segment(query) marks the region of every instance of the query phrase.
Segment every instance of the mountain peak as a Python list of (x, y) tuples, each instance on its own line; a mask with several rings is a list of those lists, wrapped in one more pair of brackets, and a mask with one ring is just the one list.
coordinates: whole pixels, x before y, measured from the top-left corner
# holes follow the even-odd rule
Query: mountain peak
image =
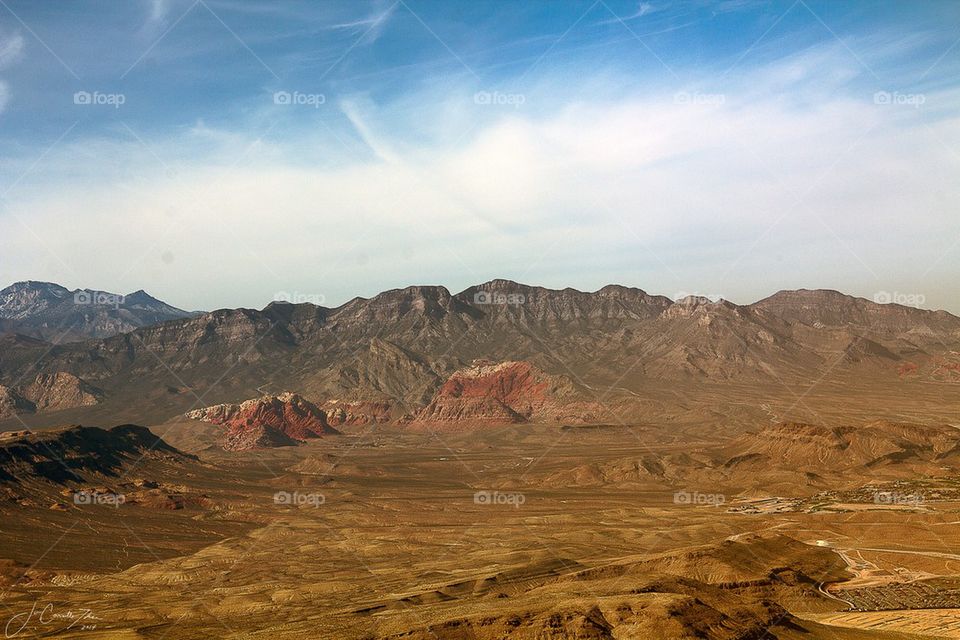
[(883, 304), (877, 301), (853, 296), (829, 289), (800, 289), (780, 291), (751, 305), (752, 308), (776, 315), (789, 322), (818, 327), (834, 327), (878, 329), (891, 330), (902, 333), (909, 332), (936, 330), (950, 331), (960, 323), (960, 319), (946, 312), (928, 310), (900, 304)]
[(23, 280), (0, 291), (0, 320), (4, 320), (3, 330), (43, 339), (57, 339), (60, 343), (90, 338), (103, 338), (172, 319), (188, 317), (190, 313), (167, 304), (151, 296), (142, 290), (123, 296), (95, 289), (79, 288), (72, 291), (56, 283)]
[(485, 282), (474, 286), (481, 288), (501, 286), (513, 286), (529, 288), (533, 286), (520, 283), (519, 282), (504, 278), (495, 278)]
[(0, 293), (10, 290), (21, 290), (32, 289), (69, 292), (68, 289), (59, 284), (45, 281), (39, 281), (28, 280), (24, 281), (19, 281), (0, 291)]
[(686, 307), (700, 307), (717, 308), (721, 307), (730, 308), (735, 308), (739, 306), (723, 298), (712, 299), (710, 297), (698, 295), (688, 295), (676, 300), (674, 304)]
[(754, 304), (759, 304), (769, 301), (780, 301), (803, 302), (809, 304), (821, 304), (839, 301), (854, 301), (858, 300), (867, 301), (866, 299), (853, 296), (831, 289), (811, 289), (802, 288), (793, 290), (781, 290), (759, 301)]
[(634, 287), (630, 287), (619, 284), (612, 283), (606, 285), (599, 289), (596, 293), (601, 294), (609, 294), (613, 293), (620, 294), (624, 293), (643, 294), (647, 295), (647, 292), (641, 289)]

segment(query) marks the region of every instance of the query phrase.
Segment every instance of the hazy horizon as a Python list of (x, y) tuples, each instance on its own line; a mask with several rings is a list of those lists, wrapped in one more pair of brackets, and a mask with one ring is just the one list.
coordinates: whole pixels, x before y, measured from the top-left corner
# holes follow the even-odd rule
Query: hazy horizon
[[(660, 292), (642, 286), (611, 281), (595, 287), (580, 287), (569, 285), (552, 286), (531, 282), (513, 281), (519, 285), (558, 291), (568, 288), (585, 293), (595, 293), (608, 286), (621, 286), (640, 290), (650, 295), (667, 297), (675, 301), (688, 296), (706, 297), (715, 302), (721, 299), (742, 306), (753, 304), (780, 292), (801, 290), (814, 291), (833, 291), (882, 304), (896, 304), (931, 311), (945, 311), (958, 315), (950, 310), (929, 307), (925, 298), (916, 299), (914, 294), (892, 291), (878, 291), (863, 295), (835, 289), (820, 287), (798, 287), (794, 289), (777, 289), (753, 299), (734, 300), (720, 294), (693, 290), (682, 290), (674, 292)], [(223, 309), (247, 308), (262, 309), (274, 302), (308, 303), (329, 308), (337, 308), (357, 298), (368, 299), (387, 291), (415, 287), (443, 287), (452, 295), (457, 295), (472, 287), (485, 284), (494, 280), (512, 280), (508, 278), (493, 278), (483, 282), (471, 282), (461, 286), (451, 286), (435, 282), (418, 282), (374, 291), (368, 294), (357, 294), (344, 299), (329, 300), (323, 294), (294, 290), (279, 290), (265, 302), (246, 305), (230, 305), (215, 307), (184, 307), (171, 300), (161, 298), (146, 290), (147, 294), (165, 303), (186, 311), (207, 312)], [(133, 291), (122, 291), (99, 287), (81, 286), (68, 286), (63, 283), (33, 280), (62, 286), (73, 291), (80, 289), (128, 297)], [(507, 295), (512, 292), (504, 290), (496, 293)], [(29, 280), (8, 285), (18, 284)]]

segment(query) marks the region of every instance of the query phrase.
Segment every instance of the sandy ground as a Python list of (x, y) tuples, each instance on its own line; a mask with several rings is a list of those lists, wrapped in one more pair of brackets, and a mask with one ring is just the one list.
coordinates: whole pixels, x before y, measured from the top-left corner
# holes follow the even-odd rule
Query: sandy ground
[[(212, 500), (213, 507), (166, 511), (140, 507), (87, 506), (62, 512), (5, 506), (0, 531), (0, 555), (30, 567), (30, 577), (10, 580), (0, 599), (0, 615), (16, 637), (179, 638), (381, 638), (461, 618), (497, 616), (505, 610), (531, 614), (561, 602), (616, 610), (610, 598), (626, 598), (631, 607), (678, 607), (629, 595), (662, 571), (713, 585), (764, 580), (772, 559), (744, 551), (736, 562), (720, 561), (709, 552), (700, 560), (648, 560), (709, 545), (750, 540), (753, 534), (784, 534), (836, 558), (836, 567), (808, 578), (827, 587), (852, 577), (878, 584), (924, 576), (957, 574), (958, 506), (930, 502), (922, 512), (861, 509), (731, 512), (735, 488), (660, 484), (594, 487), (554, 486), (543, 479), (591, 460), (604, 460), (698, 449), (696, 435), (655, 438), (649, 429), (560, 431), (555, 427), (515, 426), (477, 434), (401, 433), (366, 429), (299, 447), (237, 454), (205, 452), (205, 466), (185, 472), (182, 483)], [(845, 602), (814, 591), (771, 588), (770, 595), (799, 619), (819, 623), (812, 637), (900, 638), (880, 631), (953, 634), (957, 630), (947, 613), (844, 613)], [(641, 566), (615, 578), (581, 582), (573, 575), (625, 563)], [(677, 501), (678, 491), (724, 497), (711, 502)], [(488, 637), (434, 633), (406, 637)], [(203, 437), (179, 438), (203, 449)], [(848, 627), (870, 633), (846, 636)], [(542, 637), (606, 637), (585, 634)], [(787, 629), (775, 637), (792, 637)]]

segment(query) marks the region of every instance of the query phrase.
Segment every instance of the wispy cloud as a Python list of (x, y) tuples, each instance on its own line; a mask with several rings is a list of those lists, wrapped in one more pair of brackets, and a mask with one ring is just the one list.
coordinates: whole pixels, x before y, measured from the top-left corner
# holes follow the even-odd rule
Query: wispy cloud
[(730, 13), (750, 10), (761, 6), (765, 4), (769, 4), (768, 0), (720, 0), (722, 1), (710, 6), (715, 13)]
[[(23, 56), (25, 45), (25, 41), (22, 35), (18, 32), (14, 32), (6, 34), (0, 32), (0, 70), (4, 70), (10, 67), (19, 61)], [(0, 78), (0, 115), (4, 112), (9, 102), (11, 94), (9, 83)]]
[(6, 34), (0, 33), (0, 69), (5, 69), (21, 59), (24, 49), (25, 41), (22, 35), (18, 32), (14, 32)]
[(155, 37), (161, 33), (167, 26), (167, 20), (170, 10), (170, 0), (145, 0), (146, 7), (146, 18), (141, 29), (142, 33), (150, 37)]
[[(123, 108), (73, 105), (71, 80), (28, 32), (0, 34), (0, 107), (13, 96), (3, 116), (0, 182), (15, 183), (0, 211), (6, 223), (20, 217), (50, 245), (51, 255), (13, 222), (0, 235), (0, 281), (40, 277), (78, 286), (169, 291), (186, 307), (261, 305), (277, 290), (320, 291), (331, 301), (413, 282), (437, 279), (454, 288), (498, 275), (589, 288), (617, 280), (669, 293), (679, 290), (719, 291), (740, 302), (789, 286), (825, 286), (869, 294), (877, 290), (921, 291), (933, 303), (958, 309), (952, 275), (960, 266), (960, 250), (948, 252), (960, 229), (958, 69), (947, 18), (909, 25), (842, 22), (826, 16), (842, 43), (797, 8), (762, 38), (777, 16), (741, 3), (611, 3), (631, 26), (599, 27), (590, 20), (612, 17), (599, 5), (555, 47), (556, 40), (587, 8), (564, 3), (505, 14), (432, 3), (412, 5), (480, 78), (473, 76), (401, 6), (381, 2), (270, 3), (263, 0), (205, 0), (283, 79), (272, 78), (207, 11), (185, 13), (191, 0), (143, 1), (122, 6), (98, 43), (86, 36), (102, 22), (78, 11), (71, 19), (90, 23), (47, 25), (36, 15), (23, 16), (57, 51), (82, 64), (89, 89), (111, 90), (117, 73), (147, 48), (138, 30), (145, 24), (170, 26), (184, 16), (122, 87), (129, 97)], [(323, 103), (277, 105), (275, 90), (325, 96)], [(305, 268), (320, 251), (335, 257), (326, 276)], [(635, 38), (656, 33), (650, 45), (677, 73), (672, 76)], [(61, 267), (63, 261), (85, 276), (81, 283)], [(885, 105), (874, 100), (876, 90), (891, 94)], [(716, 6), (739, 13), (711, 17)], [(940, 256), (926, 280), (919, 276)]]
[(0, 114), (2, 114), (6, 107), (9, 101), (9, 87), (5, 81), (0, 80)]
[(330, 25), (329, 29), (352, 31), (363, 36), (364, 44), (372, 44), (378, 40), (398, 6), (397, 2), (386, 2), (378, 1), (371, 12), (364, 18), (337, 23)]
[(643, 1), (639, 3), (635, 11), (629, 14), (608, 19), (602, 20), (597, 24), (611, 24), (618, 23), (622, 21), (626, 22), (644, 17), (657, 12), (662, 11), (667, 7), (655, 5), (650, 2)]
[[(616, 280), (669, 293), (681, 289), (720, 291), (736, 301), (747, 301), (786, 286), (828, 286), (868, 295), (882, 287), (924, 292), (933, 305), (949, 299), (948, 285), (918, 284), (920, 274), (960, 230), (960, 187), (951, 179), (960, 161), (948, 149), (960, 147), (952, 121), (928, 120), (926, 112), (909, 106), (875, 104), (871, 95), (852, 93), (839, 81), (832, 92), (821, 92), (818, 76), (845, 77), (846, 58), (830, 69), (831, 49), (821, 49), (739, 76), (721, 97), (689, 89), (682, 100), (670, 90), (622, 95), (609, 87), (572, 101), (562, 80), (530, 90), (522, 107), (475, 103), (473, 85), (445, 85), (446, 102), (429, 93), (405, 97), (401, 106), (357, 94), (335, 103), (370, 153), (354, 153), (312, 121), (262, 145), (247, 130), (221, 131), (199, 123), (184, 137), (148, 141), (159, 157), (171, 159), (173, 173), (161, 172), (139, 145), (81, 140), (54, 151), (46, 171), (75, 171), (76, 157), (112, 158), (118, 175), (49, 189), (43, 183), (18, 191), (9, 212), (29, 219), (31, 228), (50, 240), (51, 250), (100, 286), (126, 289), (146, 284), (162, 293), (215, 262), (219, 298), (204, 285), (178, 294), (187, 306), (262, 304), (277, 290), (321, 291), (332, 302), (395, 285), (438, 279), (454, 288), (501, 274), (589, 289)], [(13, 225), (0, 241), (0, 251), (21, 270), (14, 277), (60, 277)], [(302, 271), (318, 249), (336, 257), (324, 277)], [(341, 162), (321, 168), (305, 154), (316, 149), (336, 149)], [(933, 279), (945, 284), (958, 259), (948, 254)], [(957, 103), (957, 92), (926, 95), (927, 103)], [(783, 100), (782, 69), (800, 69), (789, 82), (790, 100)], [(114, 282), (118, 264), (134, 265), (123, 282)], [(809, 246), (822, 247), (823, 260), (809, 260)], [(532, 256), (549, 255), (530, 272)], [(466, 122), (460, 131), (449, 131), (450, 122)], [(445, 131), (438, 145), (430, 127)], [(736, 268), (726, 283), (720, 278), (733, 264)], [(294, 282), (278, 282), (276, 274), (287, 274)], [(878, 285), (871, 270), (890, 280)], [(209, 237), (223, 237), (225, 242), (211, 246)], [(176, 259), (157, 262), (165, 250)]]
[(363, 116), (361, 108), (356, 99), (345, 99), (340, 102), (341, 110), (350, 122), (363, 141), (378, 158), (390, 164), (398, 163), (398, 157), (388, 143), (383, 140), (372, 130)]

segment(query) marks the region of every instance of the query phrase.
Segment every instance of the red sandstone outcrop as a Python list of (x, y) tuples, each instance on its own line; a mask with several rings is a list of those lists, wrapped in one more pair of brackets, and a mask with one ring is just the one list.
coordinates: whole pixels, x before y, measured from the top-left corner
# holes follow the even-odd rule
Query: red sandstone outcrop
[(527, 362), (511, 361), (496, 363), (479, 359), (470, 367), (456, 372), (445, 382), (428, 405), (413, 417), (413, 423), (476, 423), (503, 424), (533, 421), (552, 421), (578, 414), (588, 404), (579, 401), (579, 391), (567, 377), (548, 374)]
[(309, 439), (340, 433), (328, 424), (325, 413), (316, 405), (293, 393), (284, 393), (276, 396), (267, 396), (246, 401), (240, 404), (222, 404), (192, 411), (185, 414), (188, 418), (223, 426), (222, 444), (225, 449), (233, 451), (248, 450), (258, 448), (294, 445)]

